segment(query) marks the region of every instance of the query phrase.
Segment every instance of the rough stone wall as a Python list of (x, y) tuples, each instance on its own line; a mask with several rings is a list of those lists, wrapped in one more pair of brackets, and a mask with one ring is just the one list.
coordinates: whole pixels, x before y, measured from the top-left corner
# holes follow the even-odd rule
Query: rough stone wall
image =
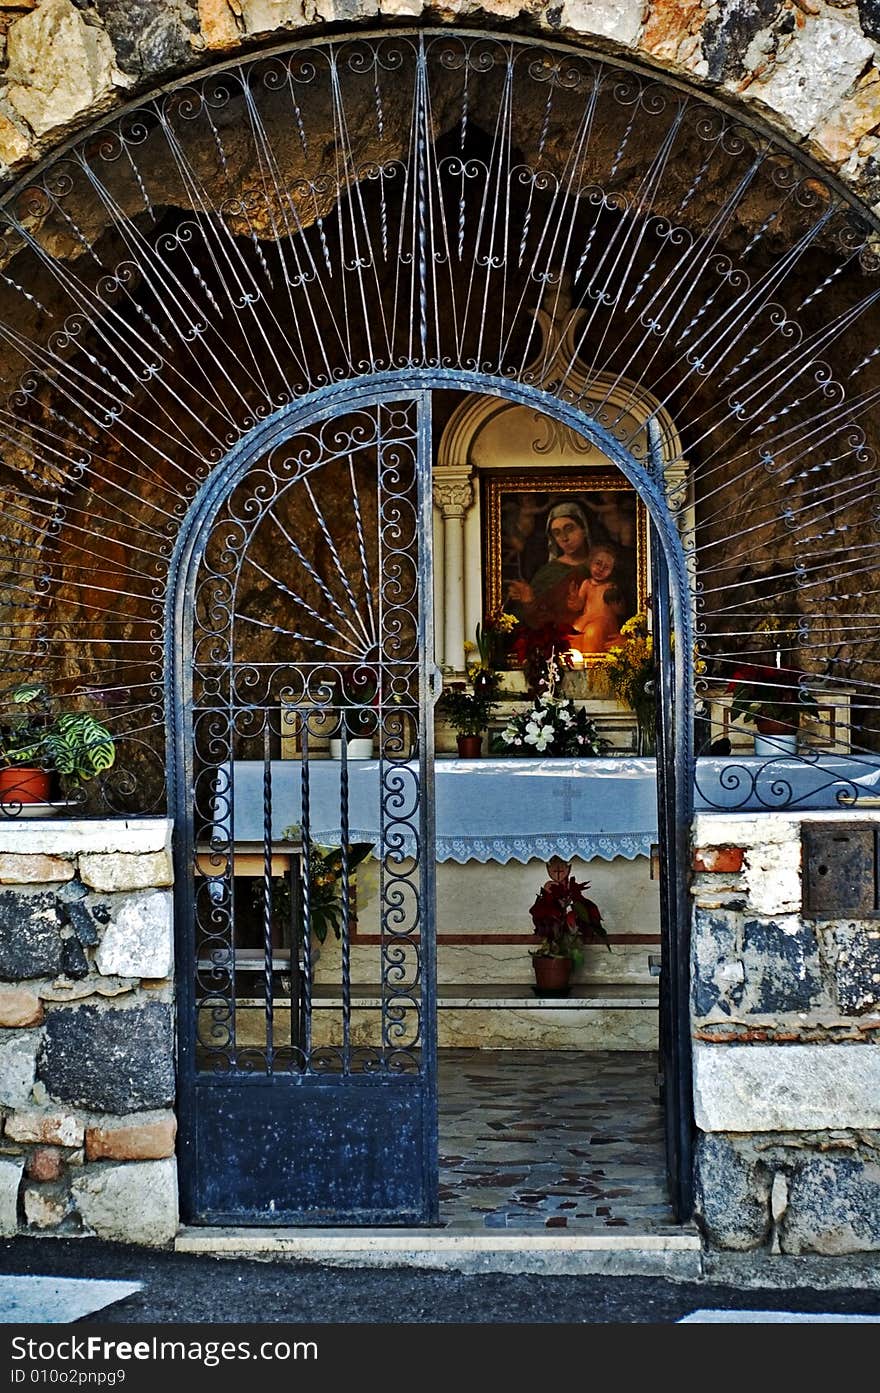
[[(744, 1250), (763, 1247), (789, 1254), (880, 1251), (880, 922), (873, 920), (807, 918), (802, 906), (801, 819), (790, 814), (732, 817), (714, 813), (696, 818), (692, 970), (697, 1216), (710, 1247)], [(846, 822), (846, 814), (804, 814), (809, 821)], [(859, 822), (877, 821), (877, 814), (859, 812)]]
[(681, 0), (482, 0), (445, 0), (433, 5), (414, 0), (124, 0), (15, 0), (0, 7), (0, 178), (7, 183), (74, 130), (146, 90), (191, 71), (256, 48), (335, 28), (396, 22), (503, 28), (577, 41), (651, 65), (736, 102), (795, 139), (843, 177), (872, 206), (880, 200), (880, 5), (877, 0)]
[(175, 1083), (170, 823), (151, 819), (136, 823), (67, 822), (30, 828), (25, 822), (0, 827), (0, 1234), (83, 1234), (148, 1245), (169, 1244), (178, 1228), (174, 1098)]

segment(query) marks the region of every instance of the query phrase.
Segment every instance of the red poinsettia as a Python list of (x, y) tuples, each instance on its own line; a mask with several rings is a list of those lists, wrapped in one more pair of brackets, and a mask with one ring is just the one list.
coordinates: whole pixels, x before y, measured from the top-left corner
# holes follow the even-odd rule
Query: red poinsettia
[(789, 726), (793, 729), (797, 724), (801, 708), (805, 706), (816, 706), (816, 699), (801, 685), (804, 674), (796, 669), (771, 666), (745, 664), (734, 671), (727, 690), (733, 694), (730, 711), (731, 719), (758, 722), (770, 721)]
[(571, 874), (571, 863), (555, 855), (546, 864), (549, 878), (542, 886), (530, 911), (536, 936), (542, 941), (533, 955), (539, 956), (570, 957), (576, 964), (582, 960), (584, 944), (608, 939), (599, 907), (583, 894), (590, 882), (577, 882)]

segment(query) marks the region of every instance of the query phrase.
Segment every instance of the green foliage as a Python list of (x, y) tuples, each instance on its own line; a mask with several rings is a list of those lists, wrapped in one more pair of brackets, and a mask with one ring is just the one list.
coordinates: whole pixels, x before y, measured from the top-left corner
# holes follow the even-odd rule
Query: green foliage
[(477, 686), (460, 683), (453, 683), (443, 691), (437, 705), (437, 710), (449, 723), (459, 735), (478, 735), (487, 729), (495, 708), (498, 680), (496, 674), (480, 671)]
[(115, 742), (110, 732), (89, 713), (76, 711), (56, 713), (45, 685), (31, 682), (19, 684), (5, 693), (1, 704), (10, 711), (0, 725), (0, 763), (8, 766), (33, 767), (56, 771), (66, 781), (87, 782), (111, 767), (115, 758)]

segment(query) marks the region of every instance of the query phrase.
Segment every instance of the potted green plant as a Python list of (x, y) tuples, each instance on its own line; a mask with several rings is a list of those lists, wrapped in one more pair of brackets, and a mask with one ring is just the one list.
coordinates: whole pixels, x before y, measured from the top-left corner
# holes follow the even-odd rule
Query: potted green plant
[(0, 803), (18, 808), (29, 805), (50, 803), (52, 773), (59, 775), (63, 789), (89, 781), (113, 765), (115, 757), (115, 743), (109, 731), (88, 712), (76, 711), (57, 712), (47, 689), (41, 682), (18, 683), (0, 700), (7, 713), (0, 721)]
[(456, 733), (458, 753), (461, 758), (476, 758), (481, 755), (483, 732), (487, 729), (494, 710), (497, 687), (497, 676), (491, 672), (490, 680), (475, 688), (473, 682), (452, 682), (442, 693), (437, 705), (438, 714), (448, 721)]
[(589, 943), (607, 942), (607, 935), (598, 906), (583, 894), (590, 882), (577, 882), (571, 873), (571, 863), (558, 856), (554, 856), (545, 864), (548, 875), (529, 911), (539, 945), (531, 954), (535, 978), (535, 991), (545, 995), (564, 995), (569, 990), (571, 971), (583, 961), (583, 947)]

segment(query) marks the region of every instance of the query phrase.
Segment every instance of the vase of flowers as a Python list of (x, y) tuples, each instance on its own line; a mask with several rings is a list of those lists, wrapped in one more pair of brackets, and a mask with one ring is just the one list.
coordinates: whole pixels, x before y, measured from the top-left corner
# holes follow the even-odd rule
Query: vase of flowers
[(601, 756), (610, 743), (603, 738), (583, 707), (579, 707), (569, 698), (555, 695), (558, 672), (555, 656), (549, 658), (546, 690), (536, 698), (530, 710), (513, 716), (495, 738), (492, 745), (493, 753), (525, 757), (545, 756), (596, 757)]
[(756, 728), (755, 753), (763, 758), (796, 753), (799, 721), (803, 709), (816, 706), (816, 698), (801, 685), (803, 675), (799, 670), (780, 666), (746, 664), (736, 669), (728, 685), (728, 691), (732, 694), (730, 717), (732, 721), (753, 722)]
[(585, 944), (607, 942), (607, 935), (598, 906), (584, 894), (590, 882), (577, 882), (571, 873), (571, 863), (558, 856), (554, 856), (545, 864), (548, 875), (529, 911), (539, 945), (531, 954), (535, 978), (535, 989), (539, 994), (554, 995), (568, 994), (572, 970), (583, 961), (583, 951)]
[(626, 621), (620, 629), (622, 641), (609, 649), (607, 660), (596, 665), (591, 675), (591, 685), (616, 697), (635, 713), (637, 725), (637, 752), (641, 755), (652, 755), (656, 747), (655, 661), (652, 636), (648, 630), (647, 613), (641, 612)]

